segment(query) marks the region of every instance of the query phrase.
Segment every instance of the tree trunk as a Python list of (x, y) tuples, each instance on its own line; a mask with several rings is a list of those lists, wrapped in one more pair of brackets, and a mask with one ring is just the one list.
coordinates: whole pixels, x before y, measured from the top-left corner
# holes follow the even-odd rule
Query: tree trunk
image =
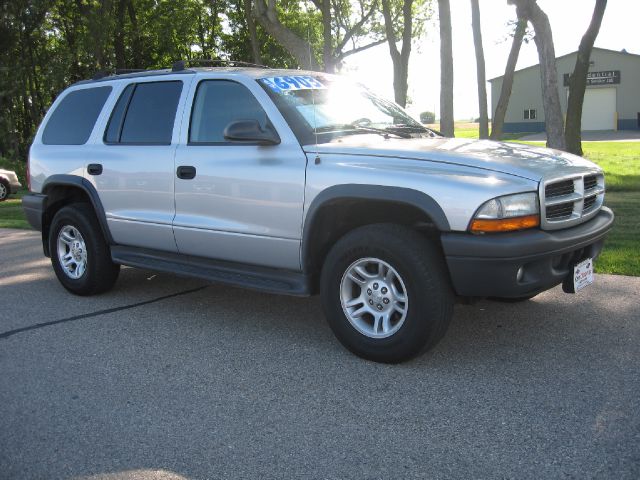
[(118, 0), (116, 4), (116, 18), (114, 34), (114, 43), (115, 63), (116, 69), (126, 69), (125, 46), (125, 2), (128, 0)]
[(243, 0), (244, 8), (244, 12), (247, 23), (252, 52), (253, 62), (257, 64), (262, 64), (262, 60), (260, 50), (260, 48), (257, 37), (257, 32), (254, 18), (251, 13), (252, 9), (252, 0)]
[(503, 78), (500, 95), (496, 108), (492, 118), (492, 128), (490, 138), (493, 140), (499, 140), (502, 138), (504, 122), (512, 89), (514, 73), (520, 50), (527, 27), (527, 21), (523, 19), (519, 19), (515, 32), (505, 71)]
[(443, 135), (450, 137), (454, 137), (453, 89), (453, 70), (452, 47), (452, 33), (450, 9), (450, 4), (449, 0), (438, 0), (440, 32), (441, 85), (440, 100), (440, 130)]
[(510, 0), (520, 9), (524, 18), (531, 22), (535, 32), (534, 40), (538, 51), (542, 88), (542, 93), (545, 118), (545, 125), (547, 136), (547, 147), (565, 150), (564, 131), (564, 124), (559, 95), (555, 52), (551, 27), (547, 16), (534, 0)]
[(487, 97), (486, 85), (485, 62), (483, 48), (481, 28), (480, 15), (479, 0), (471, 0), (472, 12), (472, 28), (473, 32), (476, 61), (479, 110), (479, 139), (487, 139), (489, 135), (488, 124)]
[(143, 57), (141, 36), (140, 35), (135, 7), (133, 4), (133, 0), (128, 0), (127, 4), (127, 8), (129, 17), (131, 24), (131, 29), (133, 38), (132, 42), (133, 58), (133, 68), (144, 68), (147, 66), (143, 64)]
[(328, 73), (335, 73), (335, 66), (333, 46), (333, 41), (331, 27), (331, 2), (328, 0), (321, 0), (317, 2), (321, 12), (322, 17), (323, 35), (323, 55), (324, 71)]
[(294, 57), (302, 68), (319, 71), (320, 67), (312, 52), (310, 44), (301, 38), (282, 24), (279, 20), (275, 3), (275, 0), (255, 0), (254, 14), (256, 19), (270, 35), (271, 35)]
[(382, 7), (384, 19), (385, 30), (393, 66), (393, 76), (394, 94), (395, 102), (404, 108), (407, 102), (408, 78), (408, 64), (411, 50), (412, 28), (412, 8), (413, 0), (403, 0), (403, 21), (402, 44), (401, 51), (397, 47), (397, 40), (395, 36), (391, 7), (389, 0), (382, 0)]
[(600, 28), (608, 0), (596, 0), (593, 15), (589, 26), (581, 40), (578, 51), (575, 67), (570, 79), (570, 85), (566, 118), (565, 135), (566, 151), (579, 155), (583, 154), (581, 146), (581, 120), (583, 104), (586, 87), (587, 75), (589, 67), (589, 61), (592, 49)]

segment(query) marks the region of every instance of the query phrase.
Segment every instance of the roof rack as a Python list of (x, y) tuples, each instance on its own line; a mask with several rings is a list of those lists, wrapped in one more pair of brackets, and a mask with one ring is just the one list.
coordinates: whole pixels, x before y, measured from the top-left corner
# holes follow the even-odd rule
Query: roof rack
[(92, 80), (98, 80), (102, 79), (111, 75), (124, 75), (134, 73), (138, 73), (150, 71), (145, 69), (116, 69), (112, 74), (107, 71), (103, 70), (97, 71), (92, 78)]
[(226, 66), (233, 67), (243, 67), (262, 68), (266, 69), (270, 67), (264, 65), (241, 61), (232, 60), (216, 59), (190, 59), (186, 60), (180, 60), (173, 63), (172, 70), (174, 72), (181, 71), (185, 70), (187, 63), (203, 63), (212, 64), (209, 66), (216, 67)]
[(147, 71), (149, 70), (138, 68), (129, 69), (131, 68), (125, 68), (123, 69), (116, 69), (115, 71), (115, 75), (121, 75), (133, 73), (138, 73)]

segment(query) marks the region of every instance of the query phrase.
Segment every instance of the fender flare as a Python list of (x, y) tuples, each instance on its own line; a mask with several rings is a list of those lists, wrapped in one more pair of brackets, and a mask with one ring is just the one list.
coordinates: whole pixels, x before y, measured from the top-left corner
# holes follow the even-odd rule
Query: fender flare
[(304, 221), (301, 252), (301, 261), (304, 268), (306, 266), (311, 242), (311, 233), (317, 214), (323, 206), (333, 201), (347, 199), (361, 199), (379, 201), (385, 201), (412, 206), (425, 213), (433, 222), (439, 231), (445, 232), (450, 230), (450, 225), (444, 212), (438, 203), (427, 194), (413, 189), (389, 186), (357, 184), (343, 184), (329, 187), (318, 194), (311, 203), (305, 215)]
[[(42, 187), (42, 193), (48, 196), (48, 192), (53, 188), (63, 186), (78, 188), (86, 194), (90, 201), (95, 213), (105, 239), (109, 245), (113, 245), (114, 241), (109, 229), (106, 218), (106, 214), (99, 196), (94, 186), (87, 179), (75, 175), (63, 174), (54, 174), (47, 178)], [(43, 232), (44, 235), (44, 227)]]

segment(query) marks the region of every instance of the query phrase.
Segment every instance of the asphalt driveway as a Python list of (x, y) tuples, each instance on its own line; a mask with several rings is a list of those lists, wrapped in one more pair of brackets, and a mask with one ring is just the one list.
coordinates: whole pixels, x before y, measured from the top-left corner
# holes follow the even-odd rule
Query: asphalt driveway
[(0, 479), (71, 478), (138, 479), (295, 478), (587, 478), (640, 479), (640, 278), (597, 275), (596, 284), (575, 297), (555, 289), (523, 304), (482, 303), (456, 306), (454, 321), (445, 339), (431, 352), (411, 362), (393, 366), (366, 362), (348, 353), (337, 343), (322, 317), (318, 298), (302, 299), (267, 295), (134, 269), (124, 268), (114, 291), (89, 299), (70, 295), (56, 282), (48, 260), (42, 256), (38, 233), (0, 229)]

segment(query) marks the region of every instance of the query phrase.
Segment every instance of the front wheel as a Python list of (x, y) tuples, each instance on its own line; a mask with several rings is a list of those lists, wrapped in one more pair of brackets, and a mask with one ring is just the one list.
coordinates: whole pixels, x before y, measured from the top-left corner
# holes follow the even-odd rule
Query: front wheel
[(69, 291), (78, 295), (90, 295), (105, 292), (113, 286), (119, 274), (119, 266), (111, 261), (110, 249), (103, 236), (92, 208), (87, 204), (79, 203), (64, 207), (57, 212), (53, 219), (49, 234), (49, 249), (54, 270), (59, 281)]
[(9, 185), (4, 181), (0, 181), (0, 202), (6, 200), (8, 197), (10, 192)]
[(400, 225), (378, 224), (358, 228), (347, 234), (335, 244), (326, 258), (321, 277), (321, 291), (322, 303), (328, 322), (339, 341), (352, 352), (364, 358), (385, 363), (394, 363), (407, 360), (432, 347), (443, 337), (452, 316), (453, 295), (444, 261), (437, 246), (419, 233)]

